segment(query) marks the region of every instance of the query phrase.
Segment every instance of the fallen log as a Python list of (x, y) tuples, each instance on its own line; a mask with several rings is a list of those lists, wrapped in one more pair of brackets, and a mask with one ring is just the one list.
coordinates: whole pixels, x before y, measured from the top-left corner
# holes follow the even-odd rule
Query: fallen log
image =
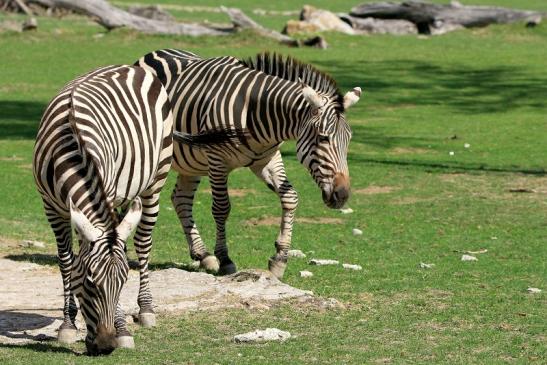
[(509, 23), (521, 21), (525, 21), (529, 27), (541, 23), (542, 14), (538, 12), (486, 6), (465, 6), (454, 0), (449, 4), (435, 4), (419, 1), (404, 1), (400, 3), (391, 2), (367, 3), (359, 5), (351, 9), (350, 16), (360, 18), (399, 19), (412, 21), (417, 27), (420, 34), (440, 34), (463, 27), (467, 28), (474, 27), (480, 27), (492, 24)]
[(417, 34), (418, 32), (416, 25), (408, 20), (396, 19), (377, 19), (369, 17), (365, 18), (360, 18), (345, 14), (338, 14), (339, 17), (353, 28), (357, 34), (365, 33), (366, 34), (392, 34), (396, 35), (413, 34)]
[(144, 33), (182, 35), (198, 36), (205, 35), (212, 35), (217, 36), (229, 34), (231, 29), (219, 29), (195, 23), (181, 23), (170, 21), (158, 20), (150, 19), (135, 15), (121, 9), (113, 6), (104, 0), (30, 0), (33, 2), (42, 4), (49, 7), (60, 7), (93, 17), (100, 24), (109, 30), (126, 27), (140, 31)]
[(281, 33), (274, 30), (268, 29), (260, 25), (243, 13), (240, 9), (234, 8), (221, 7), (222, 10), (225, 11), (230, 18), (233, 24), (235, 29), (251, 29), (261, 36), (274, 39), (283, 44), (294, 47), (309, 46), (323, 49), (327, 48), (327, 44), (325, 40), (319, 36), (304, 40), (298, 40)]

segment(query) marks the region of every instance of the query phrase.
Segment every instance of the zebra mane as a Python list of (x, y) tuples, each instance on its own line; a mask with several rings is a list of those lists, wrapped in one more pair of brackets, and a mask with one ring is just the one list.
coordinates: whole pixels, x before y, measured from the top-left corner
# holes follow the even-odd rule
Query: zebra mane
[(301, 81), (312, 88), (319, 93), (334, 99), (336, 109), (343, 111), (343, 96), (340, 92), (335, 80), (329, 75), (319, 70), (310, 64), (298, 60), (290, 56), (282, 57), (284, 56), (274, 53), (265, 52), (256, 55), (255, 58), (250, 58), (241, 61), (244, 66), (266, 73), (266, 74), (282, 78), (289, 81), (297, 82)]
[(119, 223), (119, 217), (113, 205), (113, 202), (108, 200), (105, 186), (103, 178), (98, 172), (98, 164), (96, 160), (92, 155), (88, 153), (86, 144), (81, 135), (80, 127), (76, 116), (76, 112), (73, 104), (74, 96), (79, 86), (84, 82), (109, 69), (108, 65), (107, 67), (100, 68), (90, 72), (73, 81), (67, 86), (72, 87), (70, 94), (70, 106), (69, 117), (68, 119), (73, 133), (78, 142), (82, 156), (90, 164), (91, 168), (95, 170), (95, 174), (94, 175), (98, 182), (97, 186), (99, 193), (103, 195), (108, 208), (108, 214), (113, 223), (113, 227), (106, 227), (114, 229)]

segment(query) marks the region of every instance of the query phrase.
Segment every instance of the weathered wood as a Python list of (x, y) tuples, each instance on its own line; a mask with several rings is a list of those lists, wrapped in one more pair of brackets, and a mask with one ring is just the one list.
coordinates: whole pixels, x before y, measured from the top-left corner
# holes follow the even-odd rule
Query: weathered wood
[(32, 16), (33, 14), (32, 12), (27, 6), (23, 0), (14, 0), (17, 5), (23, 12), (29, 16)]
[(313, 37), (313, 38), (301, 41), (288, 36), (274, 30), (268, 29), (258, 24), (239, 9), (233, 8), (221, 7), (221, 9), (227, 13), (236, 29), (251, 29), (261, 36), (271, 38), (276, 40), (283, 44), (294, 47), (309, 46), (320, 48), (327, 48), (327, 42), (321, 37)]
[(212, 35), (217, 36), (229, 34), (232, 29), (219, 29), (195, 23), (182, 23), (167, 21), (149, 19), (133, 14), (111, 5), (107, 1), (103, 0), (31, 0), (32, 2), (41, 3), (46, 6), (60, 7), (93, 17), (101, 25), (110, 30), (122, 27), (126, 27), (140, 31), (145, 33), (160, 34), (187, 35), (191, 36)]
[(419, 33), (428, 34), (434, 34), (443, 33), (461, 27), (480, 27), (495, 23), (508, 23), (524, 21), (530, 24), (540, 24), (542, 15), (538, 12), (486, 6), (465, 6), (454, 0), (449, 4), (435, 4), (419, 1), (405, 1), (400, 3), (389, 2), (367, 3), (352, 8), (350, 15), (357, 18), (402, 19), (410, 21), (417, 25)]
[(357, 34), (365, 33), (378, 34), (393, 34), (397, 35), (412, 34), (417, 34), (418, 32), (416, 25), (408, 20), (396, 19), (388, 19), (362, 18), (354, 17), (347, 14), (338, 14), (339, 17), (353, 28)]

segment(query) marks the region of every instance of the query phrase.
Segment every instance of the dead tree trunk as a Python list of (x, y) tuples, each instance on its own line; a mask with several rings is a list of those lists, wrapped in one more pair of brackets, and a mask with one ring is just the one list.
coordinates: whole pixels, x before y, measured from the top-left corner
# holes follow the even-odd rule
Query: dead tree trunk
[(449, 5), (428, 3), (419, 1), (405, 1), (400, 3), (388, 2), (368, 3), (357, 6), (351, 10), (350, 15), (354, 17), (365, 18), (369, 17), (383, 19), (403, 19), (413, 22), (417, 27), (420, 34), (440, 34), (460, 27), (480, 27), (495, 23), (508, 23), (520, 21), (525, 21), (529, 26), (539, 24), (542, 16), (540, 12), (517, 10), (499, 7), (477, 6), (465, 6), (456, 1), (452, 1)]
[(288, 36), (274, 30), (268, 29), (258, 24), (246, 15), (239, 9), (235, 8), (231, 8), (221, 7), (221, 9), (227, 13), (236, 29), (251, 29), (261, 36), (265, 37), (272, 38), (283, 44), (294, 47), (298, 47), (303, 45), (315, 47), (324, 49), (327, 48), (327, 42), (321, 37), (316, 37), (301, 41)]
[(169, 21), (154, 20), (135, 15), (111, 5), (106, 0), (44, 0), (32, 0), (32, 2), (39, 3), (49, 7), (59, 7), (67, 9), (93, 17), (97, 20), (97, 22), (109, 30), (122, 27), (126, 27), (146, 33), (161, 34), (188, 35), (192, 36), (211, 35), (218, 36), (228, 34), (230, 30), (219, 29), (199, 24), (185, 23), (181, 23)]

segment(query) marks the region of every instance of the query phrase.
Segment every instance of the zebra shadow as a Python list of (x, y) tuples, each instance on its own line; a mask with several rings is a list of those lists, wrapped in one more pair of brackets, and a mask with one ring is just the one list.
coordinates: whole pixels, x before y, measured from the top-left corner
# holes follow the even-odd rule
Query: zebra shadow
[(54, 337), (43, 334), (33, 334), (29, 331), (37, 330), (51, 325), (59, 318), (33, 313), (24, 312), (24, 310), (15, 309), (13, 310), (0, 310), (0, 336), (1, 336), (13, 339), (23, 339), (37, 341), (46, 341), (55, 339)]
[[(9, 348), (13, 349), (20, 348), (25, 348), (36, 352), (61, 353), (68, 353), (76, 355), (82, 354), (55, 342), (56, 337), (40, 333), (40, 329), (53, 325), (55, 321), (63, 318), (39, 314), (35, 313), (25, 312), (25, 309), (16, 309), (12, 310), (0, 310), (0, 348)], [(16, 340), (24, 340), (24, 343), (17, 343)], [(35, 341), (29, 343), (28, 341)]]

